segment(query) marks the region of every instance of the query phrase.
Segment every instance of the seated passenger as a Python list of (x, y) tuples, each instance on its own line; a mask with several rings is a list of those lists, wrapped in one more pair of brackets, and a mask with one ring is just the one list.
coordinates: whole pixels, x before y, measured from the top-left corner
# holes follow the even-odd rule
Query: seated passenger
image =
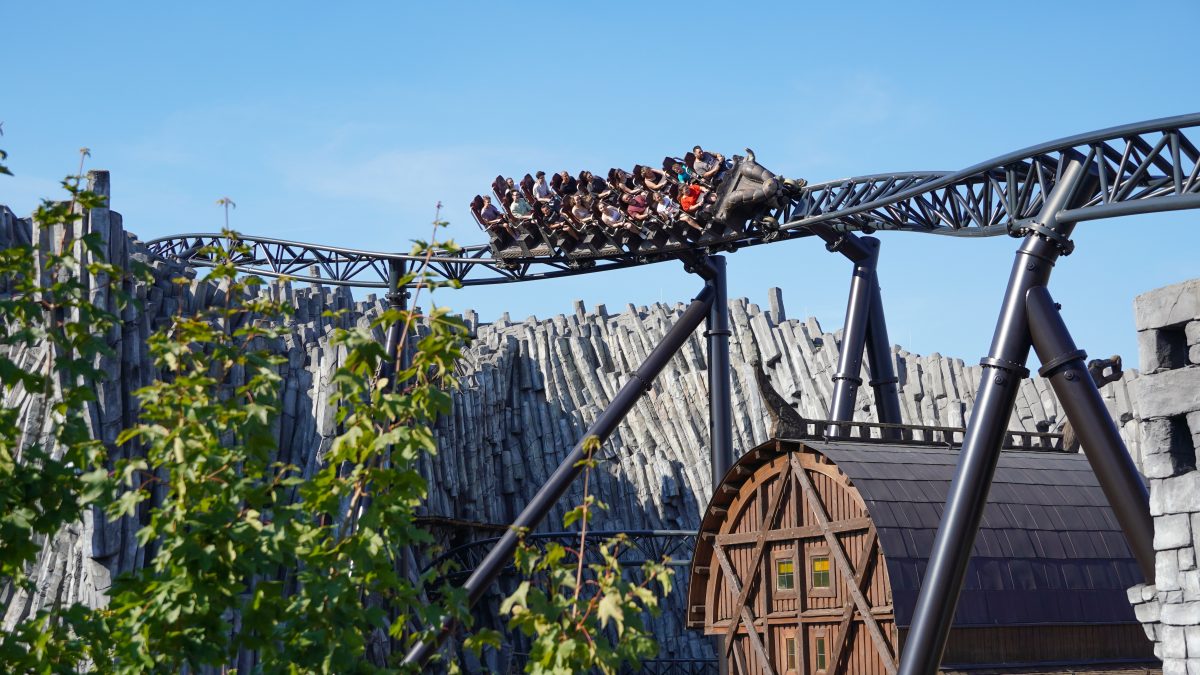
[(591, 172), (586, 170), (581, 172), (579, 177), (580, 189), (593, 197), (601, 199), (607, 198), (611, 193), (611, 188), (608, 183)]
[[(680, 206), (683, 213), (694, 219), (699, 213), (703, 204), (708, 191), (699, 185), (693, 183), (682, 188), (679, 200)], [(698, 227), (698, 223), (694, 226)]]
[(625, 205), (625, 211), (629, 218), (638, 222), (643, 221), (651, 215), (649, 205), (649, 201), (645, 193), (640, 193), (629, 195), (623, 195), (621, 200)]
[(612, 168), (608, 175), (608, 183), (613, 189), (625, 194), (633, 194), (642, 192), (643, 188), (635, 183), (627, 172), (619, 168)]
[(714, 155), (705, 151), (698, 145), (693, 148), (692, 154), (694, 158), (692, 166), (693, 175), (699, 180), (705, 182), (710, 182), (723, 169), (724, 159), (720, 154)]
[(480, 218), (483, 222), (489, 228), (505, 224), (505, 220), (504, 213), (494, 206), (490, 196), (482, 196), (483, 205), (480, 211)]
[(565, 219), (561, 215), (550, 203), (540, 202), (537, 209), (537, 219), (544, 227), (552, 232), (558, 232), (565, 233), (575, 238), (578, 238), (578, 231)]
[(544, 171), (538, 171), (532, 187), (532, 193), (535, 199), (540, 203), (549, 203), (554, 199), (554, 195), (549, 185), (546, 180), (546, 175)]
[(592, 218), (592, 211), (589, 207), (587, 198), (582, 195), (571, 195), (566, 198), (563, 203), (563, 209), (578, 226), (586, 226)]
[(703, 231), (702, 226), (691, 215), (684, 213), (680, 206), (666, 193), (655, 193), (651, 196), (654, 215), (664, 223), (669, 224), (679, 220), (696, 230)]
[(614, 229), (622, 229), (636, 234), (640, 234), (640, 228), (625, 218), (621, 210), (611, 203), (605, 202), (600, 202), (597, 206), (601, 221), (605, 225)]
[(565, 169), (552, 178), (551, 186), (561, 199), (578, 192), (578, 183)]
[(681, 183), (686, 183), (690, 181), (693, 176), (690, 170), (681, 162), (674, 162), (671, 167), (671, 170), (677, 180)]
[[(485, 205), (489, 205), (490, 199), (476, 194), (470, 205), (470, 209), (474, 217), (481, 227), (492, 237), (498, 240), (502, 239), (504, 234), (513, 234), (514, 230), (502, 216), (498, 219), (495, 218), (485, 219), (484, 214)], [(499, 213), (495, 208), (489, 209), (489, 214)]]
[(510, 193), (509, 212), (513, 219), (518, 222), (530, 221), (533, 216), (533, 209), (529, 203), (520, 192), (515, 190)]
[(660, 190), (667, 185), (667, 177), (665, 173), (648, 166), (641, 167), (640, 177), (646, 188), (656, 191)]

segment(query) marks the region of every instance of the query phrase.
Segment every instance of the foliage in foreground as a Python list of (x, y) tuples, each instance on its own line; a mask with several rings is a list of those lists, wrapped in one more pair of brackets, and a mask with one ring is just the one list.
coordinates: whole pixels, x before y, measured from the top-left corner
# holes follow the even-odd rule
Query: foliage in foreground
[(550, 542), (542, 550), (523, 542), (516, 552), (516, 564), (526, 578), (501, 606), (501, 613), (511, 616), (509, 625), (533, 639), (526, 673), (563, 675), (596, 669), (607, 675), (616, 673), (622, 665), (634, 666), (657, 654), (658, 645), (643, 623), (644, 614), (659, 615), (657, 585), (663, 597), (671, 591), (673, 571), (662, 562), (647, 561), (640, 569), (641, 582), (635, 581), (618, 560), (622, 550), (630, 544), (624, 534), (598, 544), (599, 561), (587, 563), (587, 526), (594, 510), (608, 507), (586, 491), (591, 471), (598, 467), (594, 455), (601, 445), (596, 437), (585, 439), (584, 501), (563, 516), (564, 529), (580, 523), (580, 543), (576, 549)]
[[(0, 408), (0, 589), (38, 592), (28, 573), (46, 542), (95, 508), (110, 518), (138, 518), (146, 565), (114, 580), (106, 608), (52, 605), (0, 633), (0, 664), (13, 673), (176, 672), (237, 664), (239, 653), (254, 652), (251, 670), (266, 673), (420, 672), (398, 661), (415, 641), (430, 639), (446, 619), (470, 625), (464, 595), (455, 588), (432, 588), (437, 570), (415, 580), (405, 574), (408, 549), (431, 542), (414, 518), (428, 491), (417, 463), (437, 450), (431, 428), (438, 415), (449, 413), (455, 363), (468, 339), (465, 325), (445, 310), (384, 312), (369, 328), (336, 329), (329, 342), (344, 355), (331, 382), (339, 432), (315, 469), (292, 465), (279, 449), (281, 358), (276, 356), (291, 307), (273, 298), (260, 279), (237, 275), (232, 260), (243, 251), (207, 250), (218, 264), (207, 274), (222, 300), (198, 315), (176, 316), (148, 342), (160, 378), (136, 392), (140, 421), (119, 434), (114, 446), (137, 449), (115, 461), (90, 425), (87, 411), (104, 376), (100, 360), (115, 356), (104, 339), (120, 318), (93, 302), (101, 285), (120, 311), (131, 301), (119, 289), (133, 279), (148, 281), (146, 269), (125, 270), (107, 263), (97, 235), (60, 242), (61, 255), (19, 246), (0, 251), (0, 390), (5, 399), (22, 388), (48, 402), (42, 433), (23, 439), (16, 409)], [(639, 585), (626, 580), (616, 559), (624, 542), (617, 538), (601, 547), (602, 561), (585, 567), (578, 551), (552, 546), (543, 553), (523, 546), (517, 564), (531, 578), (504, 604), (514, 627), (536, 636), (529, 672), (614, 671), (657, 650), (640, 621), (643, 610), (658, 611), (651, 581), (670, 591), (670, 569), (648, 564)], [(103, 198), (81, 188), (81, 170), (63, 182), (71, 200), (43, 203), (34, 216), (39, 227), (71, 229), (88, 209), (104, 206)], [(420, 321), (424, 329), (407, 365), (392, 361), (371, 330), (398, 330), (402, 345)], [(41, 371), (26, 371), (14, 356), (37, 348), (51, 351)], [(421, 267), (404, 280), (420, 290), (444, 285)], [(586, 529), (593, 497), (566, 518)], [(435, 238), (415, 244), (414, 254), (454, 247)], [(483, 631), (467, 641), (473, 650), (498, 638)]]

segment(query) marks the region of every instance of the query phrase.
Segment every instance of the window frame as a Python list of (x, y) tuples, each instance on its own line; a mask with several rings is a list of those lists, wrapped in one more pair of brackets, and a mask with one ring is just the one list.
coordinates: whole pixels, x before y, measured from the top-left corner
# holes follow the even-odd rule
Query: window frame
[[(771, 576), (772, 580), (771, 589), (774, 597), (796, 597), (798, 593), (797, 582), (797, 572), (796, 567), (798, 560), (793, 547), (786, 547), (773, 551), (771, 557)], [(792, 573), (792, 586), (788, 589), (779, 588), (779, 579), (778, 562), (786, 559), (790, 559), (793, 566)]]
[[(837, 579), (830, 550), (826, 544), (809, 548), (805, 555), (805, 573), (808, 597), (837, 597)], [(825, 558), (829, 564), (828, 577), (828, 586), (822, 587), (815, 586), (813, 564), (816, 558)]]
[[(824, 628), (816, 629), (812, 630), (812, 667), (814, 673), (827, 673), (830, 671), (829, 638), (829, 630)], [(819, 658), (823, 658), (825, 663), (823, 668), (819, 667)]]

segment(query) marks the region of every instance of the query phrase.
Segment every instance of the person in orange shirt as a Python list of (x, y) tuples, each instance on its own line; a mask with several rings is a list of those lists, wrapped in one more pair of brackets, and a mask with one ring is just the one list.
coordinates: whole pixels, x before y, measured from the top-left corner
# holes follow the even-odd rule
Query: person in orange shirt
[(694, 216), (698, 214), (707, 192), (704, 188), (697, 184), (694, 183), (681, 187), (680, 205), (684, 212)]

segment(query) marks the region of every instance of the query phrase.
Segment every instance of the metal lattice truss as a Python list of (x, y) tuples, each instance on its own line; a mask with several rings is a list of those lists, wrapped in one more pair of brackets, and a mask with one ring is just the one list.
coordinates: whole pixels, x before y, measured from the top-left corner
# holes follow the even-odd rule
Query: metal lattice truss
[(1059, 215), (1058, 221), (1080, 221), (1140, 213), (1200, 208), (1200, 131), (1200, 115), (1188, 115), (1126, 126), (1085, 134), (1018, 151), (950, 174), (918, 173), (869, 176), (819, 184), (789, 205), (781, 230), (802, 229), (824, 222), (849, 230), (895, 230), (984, 237), (1019, 229), (1023, 222), (1037, 215), (1046, 196), (1056, 183), (1068, 159), (1083, 158), (1087, 171), (1095, 177), (1093, 193), (1083, 206)]
[[(812, 235), (811, 227), (822, 224), (838, 230), (919, 232), (960, 236), (988, 236), (1021, 231), (1037, 213), (1069, 159), (1082, 159), (1093, 180), (1088, 182), (1092, 195), (1079, 207), (1058, 214), (1059, 222), (1081, 221), (1145, 213), (1200, 208), (1200, 117), (1199, 113), (1121, 126), (1055, 141), (1014, 152), (956, 172), (895, 173), (866, 176), (815, 184), (793, 196), (726, 239), (705, 243), (704, 251), (726, 250)], [(151, 252), (197, 266), (210, 266), (228, 254), (240, 270), (269, 277), (290, 277), (300, 281), (386, 289), (391, 262), (403, 262), (410, 267), (421, 264), (423, 256), (365, 251), (249, 236), (234, 241), (220, 234), (184, 234), (154, 240), (146, 244)], [(477, 245), (432, 256), (428, 271), (464, 285), (486, 285), (574, 275), (682, 258), (692, 251), (652, 255), (624, 253), (584, 260), (553, 256), (516, 260), (496, 258), (488, 245)], [(248, 247), (248, 253), (230, 254), (239, 246)]]
[[(628, 544), (620, 549), (617, 558), (622, 565), (628, 567), (638, 567), (647, 561), (660, 562), (667, 558), (670, 566), (686, 567), (690, 565), (697, 533), (690, 530), (639, 530), (605, 531), (587, 531), (584, 553), (585, 562), (602, 564), (603, 560), (599, 553), (598, 545), (620, 533), (626, 536)], [(449, 579), (460, 581), (480, 564), (499, 538), (480, 539), (451, 549), (430, 564), (430, 568), (438, 568), (448, 563), (454, 571), (449, 574)], [(547, 544), (554, 543), (574, 549), (579, 547), (581, 535), (577, 532), (529, 533), (525, 538), (526, 543), (543, 552)]]

